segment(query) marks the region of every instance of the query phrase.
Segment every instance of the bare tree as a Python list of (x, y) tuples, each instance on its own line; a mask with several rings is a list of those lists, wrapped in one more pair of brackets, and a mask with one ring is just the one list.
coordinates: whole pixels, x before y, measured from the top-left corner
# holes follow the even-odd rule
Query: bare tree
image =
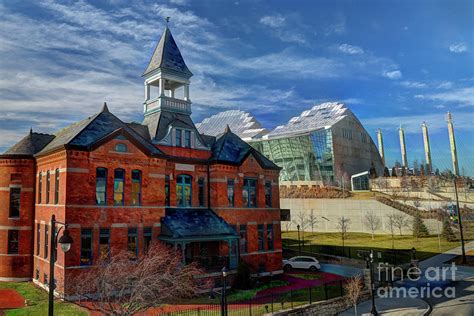
[(311, 233), (314, 234), (314, 228), (317, 224), (318, 223), (318, 219), (316, 215), (314, 213), (314, 209), (311, 209), (310, 214), (309, 212), (308, 218), (307, 220), (309, 225), (311, 228)]
[(350, 223), (350, 219), (346, 217), (342, 216), (338, 218), (337, 227), (339, 231), (341, 234), (342, 244), (343, 252), (344, 254), (345, 240), (347, 237), (347, 235)]
[(291, 221), (286, 221), (284, 225), (285, 225), (286, 232), (288, 233), (292, 223)]
[(362, 278), (360, 274), (358, 274), (348, 279), (348, 280), (344, 286), (345, 289), (348, 297), (354, 307), (355, 313), (356, 316), (358, 315), (357, 310), (357, 304), (361, 295), (362, 289), (363, 289), (363, 285)]
[(380, 227), (381, 223), (380, 217), (376, 215), (374, 211), (369, 211), (365, 213), (364, 220), (365, 224), (368, 226), (371, 232), (371, 235), (373, 241), (374, 239), (374, 235), (376, 230)]
[(294, 224), (299, 226), (302, 233), (302, 245), (304, 246), (305, 239), (303, 238), (305, 237), (304, 234), (306, 228), (308, 228), (309, 224), (306, 214), (304, 210), (300, 210), (296, 215), (294, 220), (293, 221)]
[(392, 249), (394, 249), (394, 234), (396, 225), (395, 224), (395, 218), (396, 214), (394, 213), (388, 215), (388, 219), (387, 224), (388, 224), (388, 228), (391, 234), (392, 244)]
[(398, 213), (393, 215), (394, 219), (394, 224), (396, 228), (398, 228), (400, 236), (402, 235), (402, 230), (407, 224), (408, 226), (408, 219), (406, 214), (401, 212)]
[(169, 246), (157, 242), (152, 244), (147, 253), (135, 260), (131, 260), (127, 251), (114, 254), (109, 258), (88, 269), (87, 273), (80, 274), (72, 281), (68, 292), (82, 300), (86, 300), (96, 309), (107, 315), (130, 315), (147, 310), (148, 308), (175, 302), (177, 299), (194, 297), (199, 290), (209, 288), (210, 284), (208, 279), (199, 279), (199, 283), (195, 277), (204, 273), (195, 263), (183, 265), (181, 261), (181, 255)]

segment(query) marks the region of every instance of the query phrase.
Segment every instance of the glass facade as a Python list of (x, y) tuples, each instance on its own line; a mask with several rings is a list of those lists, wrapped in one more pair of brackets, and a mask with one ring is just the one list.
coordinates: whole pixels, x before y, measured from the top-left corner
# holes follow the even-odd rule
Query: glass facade
[(254, 147), (279, 166), (283, 168), (280, 174), (280, 181), (311, 181), (318, 180), (328, 182), (334, 180), (334, 157), (333, 150), (332, 133), (331, 129), (321, 129), (302, 135), (262, 140), (249, 143)]

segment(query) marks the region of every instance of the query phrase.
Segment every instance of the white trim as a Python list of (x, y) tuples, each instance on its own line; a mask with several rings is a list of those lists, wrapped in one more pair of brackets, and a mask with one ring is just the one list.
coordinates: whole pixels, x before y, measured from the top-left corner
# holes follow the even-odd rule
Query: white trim
[(32, 230), (32, 227), (30, 226), (12, 226), (0, 225), (0, 230), (20, 230), (27, 231)]
[(162, 174), (151, 173), (147, 175), (151, 178), (163, 179), (166, 177), (164, 176), (166, 175)]
[(0, 281), (3, 282), (26, 282), (31, 280), (31, 278), (30, 277), (26, 278), (22, 278), (6, 277), (0, 277)]
[(227, 179), (223, 178), (211, 178), (210, 181), (212, 183), (227, 183)]
[(22, 187), (22, 185), (20, 184), (11, 184), (7, 187), (0, 187), (0, 191), (5, 191), (9, 192), (12, 188), (20, 188), (21, 190), (21, 192), (33, 192), (34, 190), (33, 188), (29, 187)]
[(5, 257), (24, 257), (31, 256), (34, 254), (0, 254), (0, 256)]
[(116, 228), (127, 228), (128, 226), (128, 224), (126, 223), (114, 223), (109, 227)]

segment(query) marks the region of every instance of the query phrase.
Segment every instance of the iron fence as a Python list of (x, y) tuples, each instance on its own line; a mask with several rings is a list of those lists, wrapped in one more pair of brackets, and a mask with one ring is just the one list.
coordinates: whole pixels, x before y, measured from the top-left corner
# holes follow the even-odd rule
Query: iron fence
[[(228, 303), (227, 310), (227, 315), (232, 316), (258, 316), (279, 311), (334, 298), (344, 296), (345, 292), (344, 287), (344, 279), (332, 282), (313, 287), (296, 289), (281, 293), (273, 293), (266, 295), (259, 295), (249, 300), (232, 302)], [(217, 316), (221, 315), (221, 305), (217, 303), (215, 304), (201, 304), (194, 306), (191, 305), (187, 306), (175, 306), (174, 311), (168, 311), (158, 312), (157, 315), (166, 316)]]

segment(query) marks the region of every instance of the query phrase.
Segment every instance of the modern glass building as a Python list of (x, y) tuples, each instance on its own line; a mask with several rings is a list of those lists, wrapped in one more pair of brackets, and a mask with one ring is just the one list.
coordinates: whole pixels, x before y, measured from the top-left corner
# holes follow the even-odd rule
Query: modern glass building
[(231, 120), (230, 129), (233, 125), (238, 129), (234, 132), (244, 139), (283, 169), (280, 174), (280, 181), (317, 181), (327, 185), (346, 181), (348, 185), (352, 175), (367, 171), (374, 166), (378, 174), (383, 173), (383, 163), (375, 144), (358, 119), (344, 104), (335, 102), (316, 105), (297, 116), (290, 119), (287, 124), (279, 126), (270, 131), (263, 130), (249, 137), (252, 126), (246, 130), (245, 120), (255, 122), (255, 126), (262, 127), (251, 115), (242, 111), (226, 111), (204, 120), (205, 125), (198, 124), (198, 129), (202, 126), (212, 126), (217, 135), (223, 132), (227, 124)]

